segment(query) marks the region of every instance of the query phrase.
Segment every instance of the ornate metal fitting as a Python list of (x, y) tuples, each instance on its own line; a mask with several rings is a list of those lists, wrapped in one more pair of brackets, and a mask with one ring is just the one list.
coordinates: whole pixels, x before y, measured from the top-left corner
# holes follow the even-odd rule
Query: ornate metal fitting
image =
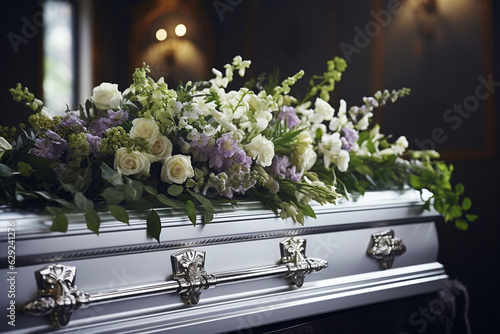
[(280, 242), (281, 258), (281, 262), (288, 267), (287, 277), (293, 285), (300, 287), (303, 285), (305, 276), (306, 275), (314, 271), (322, 270), (328, 266), (328, 262), (321, 259), (308, 258), (305, 256), (306, 244), (306, 240), (299, 237), (292, 237)]
[(188, 249), (176, 253), (171, 256), (172, 266), (174, 274), (174, 278), (179, 284), (179, 292), (187, 304), (195, 305), (199, 302), (201, 291), (215, 285), (216, 279), (214, 275), (209, 274), (208, 275), (204, 269), (205, 259), (205, 252)]
[(387, 230), (376, 233), (372, 234), (371, 239), (368, 250), (368, 255), (377, 260), (378, 260), (382, 269), (387, 269), (391, 268), (394, 261), (395, 256), (403, 254), (407, 250), (402, 240), (394, 237), (394, 230)]
[(66, 326), (69, 322), (73, 310), (77, 309), (84, 304), (88, 303), (88, 295), (79, 290), (74, 284), (76, 276), (76, 267), (57, 264), (53, 264), (35, 272), (38, 289), (38, 297), (30, 301), (23, 305), (23, 310), (26, 314), (38, 316), (50, 315), (52, 321), (55, 326)]

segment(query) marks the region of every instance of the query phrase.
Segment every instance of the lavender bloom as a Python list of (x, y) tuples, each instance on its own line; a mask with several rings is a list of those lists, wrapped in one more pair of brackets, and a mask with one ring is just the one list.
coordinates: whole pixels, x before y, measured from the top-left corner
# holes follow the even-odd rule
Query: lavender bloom
[(290, 106), (284, 106), (280, 109), (280, 113), (278, 115), (278, 119), (281, 120), (285, 120), (289, 129), (290, 129), (296, 126), (300, 123), (300, 120), (296, 114), (296, 111), (294, 107)]
[(240, 147), (239, 147), (237, 142), (235, 141), (230, 133), (224, 133), (222, 137), (217, 140), (210, 153), (209, 158), (209, 166), (217, 169), (221, 171), (227, 170), (235, 164), (240, 164), (245, 167), (250, 167), (252, 162), (251, 158), (247, 156), (244, 150)]
[(220, 154), (225, 158), (229, 158), (232, 157), (238, 148), (238, 146), (237, 142), (233, 139), (231, 134), (229, 133), (224, 133), (221, 138), (217, 139), (215, 148), (218, 152)]
[(86, 129), (84, 123), (84, 121), (74, 114), (69, 114), (68, 116), (64, 117), (62, 121), (61, 120), (61, 125), (65, 127), (79, 127), (83, 130), (85, 130)]
[(345, 127), (343, 129), (344, 135), (345, 136), (341, 138), (342, 145), (342, 149), (349, 151), (351, 151), (354, 145), (359, 138), (359, 134), (356, 130)]
[(47, 138), (38, 138), (35, 143), (36, 147), (31, 150), (31, 153), (43, 158), (51, 160), (55, 160), (61, 157), (61, 156), (68, 146), (68, 143), (56, 133), (50, 130), (46, 131)]
[(303, 174), (303, 171), (297, 172), (297, 166), (291, 164), (290, 158), (287, 156), (280, 157), (276, 154), (273, 159), (273, 162), (269, 170), (280, 178), (287, 178), (299, 183), (301, 179)]
[(239, 147), (236, 151), (232, 157), (235, 163), (240, 164), (241, 164), (243, 168), (250, 168), (252, 163), (252, 161), (251, 157), (247, 156), (245, 151), (241, 148)]
[(102, 139), (100, 137), (92, 135), (93, 134), (86, 134), (86, 138), (88, 143), (89, 143), (91, 153), (95, 154), (99, 153)]
[(96, 119), (90, 127), (90, 133), (95, 135), (101, 137), (105, 131), (109, 128), (116, 127), (124, 122), (128, 119), (128, 115), (127, 111), (123, 110), (113, 111), (115, 110), (108, 110), (106, 116)]

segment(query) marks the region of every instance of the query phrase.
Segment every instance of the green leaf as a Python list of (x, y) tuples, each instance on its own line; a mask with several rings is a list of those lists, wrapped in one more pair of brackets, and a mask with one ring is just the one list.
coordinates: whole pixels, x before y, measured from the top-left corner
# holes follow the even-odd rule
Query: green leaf
[(470, 198), (469, 197), (465, 197), (462, 201), (462, 206), (461, 204), (462, 210), (466, 211), (470, 209), (472, 205), (472, 202)]
[(194, 204), (191, 200), (188, 200), (185, 205), (185, 211), (188, 217), (194, 226), (196, 225), (196, 210)]
[(474, 222), (478, 217), (478, 215), (472, 214), (467, 214), (465, 215), (467, 220), (470, 222)]
[(461, 219), (457, 219), (455, 223), (456, 228), (460, 229), (460, 230), (464, 231), (468, 229), (468, 224), (465, 220)]
[(120, 206), (116, 205), (109, 205), (108, 208), (115, 219), (117, 219), (117, 220), (127, 224), (128, 226), (129, 224), (129, 216), (128, 211), (124, 208)]
[(159, 242), (160, 242), (160, 236), (162, 227), (161, 225), (161, 221), (159, 216), (155, 210), (151, 210), (147, 217), (147, 230), (150, 235)]
[(190, 190), (188, 190), (189, 193), (198, 200), (205, 209), (205, 210), (209, 211), (213, 213), (215, 212), (215, 210), (211, 201), (203, 196), (202, 195)]
[(12, 170), (6, 165), (1, 163), (0, 164), (0, 177), (11, 177), (13, 174)]
[(458, 218), (462, 216), (462, 211), (461, 207), (457, 205), (453, 205), (450, 210), (450, 215), (454, 218)]
[(126, 178), (126, 183), (124, 187), (123, 188), (123, 192), (125, 196), (125, 199), (133, 201), (138, 201), (142, 196), (142, 192), (143, 194), (144, 187), (142, 183), (138, 181), (130, 179), (131, 178)]
[(116, 188), (112, 187), (108, 187), (106, 188), (105, 188), (101, 195), (106, 201), (107, 203), (112, 205), (121, 203), (125, 198), (124, 193)]
[(153, 187), (148, 185), (144, 185), (144, 190), (148, 193), (152, 195), (156, 196), (158, 193), (156, 189), (156, 188)]
[(464, 185), (460, 183), (455, 186), (455, 191), (459, 196), (463, 194), (465, 191)]
[(316, 219), (316, 216), (314, 211), (310, 205), (297, 205), (301, 212), (306, 216), (312, 217), (312, 218)]
[(99, 231), (100, 223), (101, 221), (99, 216), (95, 210), (87, 210), (84, 215), (85, 217), (87, 227), (92, 231), (98, 235), (99, 235)]
[(79, 192), (75, 194), (74, 201), (76, 206), (81, 210), (86, 212), (87, 211), (95, 210), (94, 209), (94, 205), (92, 201), (88, 199), (80, 192)]
[(108, 166), (107, 164), (103, 163), (102, 163), (100, 167), (100, 168), (102, 172), (101, 174), (102, 178), (110, 183), (115, 186), (123, 185), (124, 184), (122, 174)]
[(208, 223), (212, 221), (214, 216), (213, 212), (211, 212), (207, 210), (206, 210), (203, 217), (203, 222), (204, 224)]
[(158, 194), (157, 197), (158, 201), (167, 206), (174, 208), (181, 209), (179, 208), (184, 208), (185, 205), (184, 202), (174, 199), (172, 199), (163, 194)]
[(21, 175), (25, 177), (29, 177), (31, 174), (33, 170), (31, 166), (31, 165), (28, 164), (22, 161), (19, 161), (18, 164), (18, 169)]
[(180, 185), (173, 184), (167, 189), (167, 193), (170, 195), (175, 197), (179, 195), (184, 191), (184, 187)]
[(421, 189), (422, 187), (421, 179), (417, 176), (413, 174), (410, 174), (409, 177), (409, 183), (412, 188), (417, 189)]
[(50, 228), (51, 231), (64, 232), (66, 232), (68, 227), (68, 219), (67, 217), (62, 210), (56, 207), (47, 207), (48, 211), (52, 213), (53, 215), (52, 221), (52, 225)]

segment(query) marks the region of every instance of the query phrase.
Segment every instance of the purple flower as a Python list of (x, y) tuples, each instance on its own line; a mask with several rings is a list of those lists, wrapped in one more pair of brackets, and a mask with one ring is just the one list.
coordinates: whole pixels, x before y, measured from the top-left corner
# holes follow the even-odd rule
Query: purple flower
[(220, 171), (224, 171), (229, 169), (235, 164), (240, 164), (245, 167), (250, 167), (252, 162), (251, 158), (247, 156), (244, 150), (240, 147), (238, 145), (237, 141), (235, 141), (230, 133), (224, 133), (222, 137), (216, 140), (215, 144), (212, 148), (209, 155), (209, 166), (217, 169)]
[(35, 154), (35, 155), (46, 159), (53, 160), (59, 159), (68, 146), (67, 142), (56, 133), (50, 130), (46, 131), (46, 138), (38, 138), (35, 143), (36, 147), (31, 150), (31, 153)]
[(344, 137), (341, 138), (342, 145), (342, 149), (349, 151), (351, 151), (354, 145), (359, 138), (359, 134), (356, 130), (345, 127), (343, 129)]
[(280, 109), (280, 113), (278, 115), (278, 119), (281, 120), (285, 120), (289, 129), (290, 129), (296, 126), (300, 123), (300, 120), (296, 114), (296, 111), (294, 107), (285, 105)]
[(90, 127), (90, 133), (95, 135), (101, 137), (105, 131), (109, 128), (116, 127), (124, 122), (128, 119), (128, 115), (127, 111), (123, 110), (113, 111), (115, 110), (108, 110), (106, 116), (96, 119)]
[(85, 130), (86, 129), (84, 123), (84, 121), (74, 114), (69, 114), (68, 116), (64, 117), (62, 121), (61, 120), (61, 125), (65, 127), (79, 127), (83, 129), (81, 130)]
[(100, 148), (101, 144), (101, 138), (97, 136), (90, 134), (86, 134), (86, 138), (88, 143), (89, 143), (90, 148), (90, 152), (94, 154), (99, 153)]
[(297, 172), (296, 166), (291, 164), (290, 158), (287, 156), (280, 157), (276, 154), (273, 159), (272, 165), (270, 167), (270, 171), (274, 174), (280, 178), (287, 178), (293, 180), (291, 181), (300, 182), (301, 178), (302, 178), (303, 172)]

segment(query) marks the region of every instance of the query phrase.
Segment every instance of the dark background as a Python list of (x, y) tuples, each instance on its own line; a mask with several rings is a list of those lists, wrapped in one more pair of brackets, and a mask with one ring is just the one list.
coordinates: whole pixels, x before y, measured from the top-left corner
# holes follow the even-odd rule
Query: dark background
[[(410, 96), (378, 112), (375, 119), (382, 124), (382, 131), (387, 134), (406, 135), (412, 148), (418, 149), (417, 141), (429, 144), (434, 129), (441, 129), (446, 139), (434, 145), (444, 158), (455, 165), (454, 181), (463, 183), (473, 202), (473, 210), (480, 218), (465, 232), (456, 230), (452, 224), (439, 224), (440, 248), (439, 261), (443, 263), (450, 277), (460, 280), (469, 290), (469, 317), (473, 333), (487, 333), (496, 327), (499, 311), (499, 212), (500, 196), (499, 192), (498, 123), (496, 116), (500, 105), (499, 86), (487, 99), (481, 99), (478, 107), (455, 129), (442, 117), (447, 110), (475, 95), (475, 89), (480, 83), (479, 76), (500, 82), (498, 60), (500, 56), (500, 1), (461, 0), (457, 1), (420, 1), (427, 11), (413, 9), (415, 1), (392, 1), (402, 5), (389, 21), (364, 42), (356, 35), (377, 20), (371, 11), (387, 10), (390, 2), (379, 0), (370, 1), (284, 0), (256, 1), (238, 0), (200, 1), (169, 2), (190, 9), (199, 24), (199, 45), (209, 67), (207, 71), (189, 79), (209, 79), (211, 66), (220, 69), (236, 55), (253, 61), (248, 77), (279, 67), (282, 79), (304, 68), (307, 77), (324, 72), (326, 61), (335, 56), (346, 56), (346, 44), (358, 50), (349, 54), (348, 68), (333, 95), (332, 104), (337, 108), (339, 98), (345, 99), (349, 105), (361, 105), (361, 97), (371, 95), (378, 89), (408, 87), (413, 90)], [(152, 11), (161, 2), (132, 0), (100, 0), (93, 3), (93, 86), (105, 81), (117, 83), (122, 91), (130, 84), (133, 69), (140, 60), (139, 49), (146, 44), (137, 33), (145, 12)], [(24, 18), (30, 20), (43, 9), (38, 1), (3, 1), (0, 16), (1, 35), (0, 125), (13, 125), (26, 120), (28, 109), (12, 102), (8, 89), (20, 82), (42, 98), (41, 82), (43, 73), (41, 65), (43, 27), (15, 52), (7, 37), (8, 32), (21, 33)], [(307, 83), (305, 79), (298, 87), (303, 88)]]

